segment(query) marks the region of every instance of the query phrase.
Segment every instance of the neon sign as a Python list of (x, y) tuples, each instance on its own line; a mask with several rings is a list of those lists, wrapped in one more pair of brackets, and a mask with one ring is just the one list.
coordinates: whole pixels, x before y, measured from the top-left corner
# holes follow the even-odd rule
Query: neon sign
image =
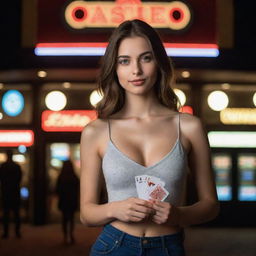
[(47, 110), (42, 113), (42, 128), (44, 131), (53, 132), (57, 131), (68, 132), (79, 132), (83, 130), (83, 129), (88, 123), (97, 118), (96, 112), (92, 110), (75, 110), (53, 111)]
[[(104, 55), (107, 43), (97, 43), (99, 42), (93, 43), (38, 43), (35, 49), (35, 54), (38, 56), (102, 56)], [(215, 44), (180, 44), (164, 43), (165, 49), (168, 56), (183, 57), (217, 57), (219, 54), (218, 46)]]
[(220, 119), (223, 124), (239, 125), (255, 125), (256, 123), (256, 109), (254, 108), (226, 108), (220, 112)]
[[(47, 0), (38, 0), (39, 4), (39, 24), (41, 24), (38, 35), (38, 40), (34, 52), (36, 56), (103, 56), (107, 45), (107, 38), (110, 34), (112, 29), (125, 20), (138, 19), (145, 21), (157, 29), (163, 40), (167, 55), (173, 57), (217, 57), (219, 53), (218, 45), (216, 43), (215, 16), (215, 0), (205, 1), (204, 5), (199, 5), (197, 0), (190, 0), (193, 11), (185, 0), (178, 1), (163, 1), (153, 0), (149, 2), (139, 0), (93, 1), (84, 1), (80, 0), (70, 1), (64, 6), (62, 15), (66, 25), (65, 28), (59, 19), (55, 19), (57, 14), (59, 18), (59, 2)], [(52, 10), (47, 12), (46, 5)], [(205, 15), (205, 8), (210, 12)], [(45, 19), (46, 11), (49, 16)], [(195, 22), (192, 21), (194, 16), (196, 17)], [(67, 26), (73, 30), (66, 29)], [(54, 32), (59, 30), (59, 34)], [(82, 33), (72, 33), (78, 31)], [(171, 38), (168, 34), (172, 33)]]
[(176, 31), (186, 29), (191, 23), (191, 10), (187, 4), (182, 1), (160, 2), (141, 2), (141, 0), (118, 0), (115, 2), (98, 2), (74, 1), (67, 5), (65, 12), (65, 19), (68, 25), (74, 29), (81, 29), (93, 27), (93, 28), (100, 27), (116, 27), (125, 20), (138, 19), (145, 21), (157, 28), (168, 28)]
[(209, 142), (211, 147), (224, 148), (255, 148), (256, 146), (256, 132), (246, 131), (210, 131), (209, 133), (208, 131), (208, 136)]
[(34, 142), (34, 135), (33, 131), (29, 130), (0, 130), (0, 146), (5, 147), (14, 147), (22, 145), (27, 146), (32, 146)]

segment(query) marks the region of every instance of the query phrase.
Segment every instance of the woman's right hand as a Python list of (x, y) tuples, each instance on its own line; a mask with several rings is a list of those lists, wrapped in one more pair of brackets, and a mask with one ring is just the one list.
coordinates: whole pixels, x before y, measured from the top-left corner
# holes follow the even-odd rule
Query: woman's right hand
[(132, 197), (125, 200), (112, 202), (111, 204), (111, 208), (112, 216), (117, 219), (124, 222), (138, 222), (142, 221), (146, 219), (152, 214), (154, 214), (155, 210), (153, 209), (153, 205), (151, 202), (138, 198), (137, 198)]

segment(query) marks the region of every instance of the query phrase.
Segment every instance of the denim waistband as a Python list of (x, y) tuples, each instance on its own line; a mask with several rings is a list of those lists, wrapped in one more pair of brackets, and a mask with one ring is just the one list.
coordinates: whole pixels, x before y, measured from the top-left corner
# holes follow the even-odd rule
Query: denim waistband
[(115, 239), (121, 244), (125, 244), (128, 246), (136, 248), (152, 248), (165, 247), (165, 244), (175, 243), (182, 243), (184, 239), (184, 231), (168, 235), (159, 236), (151, 237), (140, 237), (131, 235), (124, 232), (116, 228), (110, 224), (108, 224), (104, 226), (103, 233), (105, 232), (109, 235), (113, 237)]

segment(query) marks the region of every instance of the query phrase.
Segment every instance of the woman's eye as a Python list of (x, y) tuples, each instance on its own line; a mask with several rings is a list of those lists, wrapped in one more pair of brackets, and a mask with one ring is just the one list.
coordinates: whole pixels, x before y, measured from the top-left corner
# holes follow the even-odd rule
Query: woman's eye
[(142, 57), (142, 61), (145, 62), (150, 62), (152, 60), (152, 56), (150, 55), (146, 55)]
[(124, 65), (128, 65), (129, 63), (129, 59), (119, 59), (118, 62), (118, 64)]

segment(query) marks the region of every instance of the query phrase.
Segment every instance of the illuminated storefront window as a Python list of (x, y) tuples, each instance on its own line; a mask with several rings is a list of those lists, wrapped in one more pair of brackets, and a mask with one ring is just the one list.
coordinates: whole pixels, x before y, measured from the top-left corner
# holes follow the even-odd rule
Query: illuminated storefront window
[[(255, 91), (255, 85), (247, 85), (231, 84), (223, 83), (221, 84), (207, 84), (202, 87), (202, 94), (201, 115), (205, 122), (209, 125), (222, 125), (220, 124), (229, 125), (256, 125), (256, 116), (255, 107), (253, 103), (253, 95)], [(212, 93), (216, 93), (215, 97)]]
[(241, 201), (256, 201), (256, 154), (251, 154), (247, 153), (247, 154), (243, 153), (238, 155), (238, 173), (239, 177), (238, 184), (238, 200)]
[(221, 201), (227, 201), (232, 200), (232, 187), (231, 180), (232, 160), (230, 154), (222, 153), (217, 153), (212, 155), (212, 160), (213, 168), (215, 175), (216, 186), (218, 198)]

